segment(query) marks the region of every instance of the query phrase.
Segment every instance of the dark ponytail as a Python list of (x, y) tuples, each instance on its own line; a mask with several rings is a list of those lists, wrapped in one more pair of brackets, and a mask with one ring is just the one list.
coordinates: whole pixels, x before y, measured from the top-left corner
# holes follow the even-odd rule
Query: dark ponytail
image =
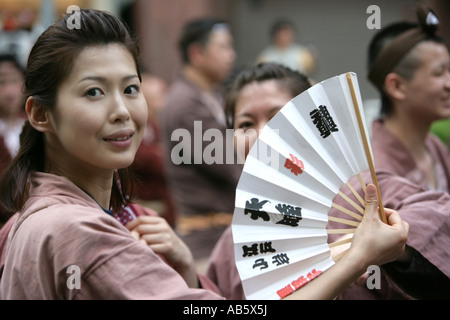
[(5, 209), (10, 212), (19, 212), (28, 196), (28, 176), (30, 171), (44, 171), (44, 138), (42, 133), (34, 129), (27, 120), (20, 136), (20, 148), (18, 154), (12, 160), (8, 168), (4, 171), (0, 185), (0, 192), (2, 204)]
[[(134, 59), (139, 77), (138, 57), (139, 51), (135, 41), (131, 36), (129, 30), (122, 20), (110, 14), (101, 11), (81, 9), (78, 13), (81, 22), (79, 29), (70, 29), (68, 20), (71, 16), (67, 15), (47, 29), (38, 39), (31, 50), (28, 60), (25, 83), (27, 97), (33, 97), (36, 104), (45, 110), (53, 110), (56, 102), (59, 85), (69, 76), (76, 58), (83, 49), (90, 46), (98, 46), (112, 44), (121, 44), (130, 52)], [(2, 204), (7, 211), (14, 212), (21, 211), (29, 195), (28, 177), (32, 171), (45, 172), (45, 142), (43, 133), (35, 130), (27, 120), (20, 137), (20, 148), (17, 154), (3, 174), (0, 184), (0, 193)], [(111, 206), (113, 212), (121, 209), (131, 198), (132, 187), (128, 169), (120, 169), (112, 187)]]

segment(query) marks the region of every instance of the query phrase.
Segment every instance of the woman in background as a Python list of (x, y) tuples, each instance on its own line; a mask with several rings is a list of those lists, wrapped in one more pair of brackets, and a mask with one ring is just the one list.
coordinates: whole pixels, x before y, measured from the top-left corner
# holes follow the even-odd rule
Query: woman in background
[[(366, 201), (366, 211), (363, 221), (357, 229), (350, 251), (331, 268), (299, 290), (287, 297), (295, 299), (333, 299), (344, 289), (364, 273), (369, 265), (377, 265), (394, 260), (402, 253), (395, 249), (401, 242), (406, 241), (408, 226), (400, 220), (398, 214), (394, 211), (386, 209), (388, 216), (388, 225), (383, 224), (378, 217), (377, 199), (374, 185), (369, 185)], [(229, 121), (229, 126), (235, 129), (235, 139), (245, 142), (245, 158), (256, 140), (260, 131), (281, 108), (293, 98), (311, 86), (307, 78), (301, 74), (283, 66), (271, 63), (262, 63), (242, 71), (232, 83), (227, 97), (226, 114)], [(231, 226), (224, 233), (212, 253), (206, 275), (215, 282), (227, 299), (246, 299), (235, 263)], [(244, 145), (239, 142), (235, 145)]]

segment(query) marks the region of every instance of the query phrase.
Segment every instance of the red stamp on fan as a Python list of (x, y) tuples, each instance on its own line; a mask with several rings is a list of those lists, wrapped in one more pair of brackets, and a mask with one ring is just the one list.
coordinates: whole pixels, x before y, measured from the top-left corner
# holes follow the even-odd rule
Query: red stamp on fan
[(278, 296), (282, 299), (284, 298), (293, 292), (306, 284), (314, 279), (322, 273), (322, 271), (314, 269), (312, 271), (308, 273), (306, 277), (304, 276), (299, 277), (298, 279), (294, 280), (289, 284), (281, 289), (277, 291)]
[(302, 161), (292, 154), (290, 154), (289, 153), (290, 159), (286, 159), (285, 165), (284, 165), (287, 169), (291, 170), (291, 172), (297, 176), (298, 175), (302, 173), (303, 173), (304, 167), (304, 165)]

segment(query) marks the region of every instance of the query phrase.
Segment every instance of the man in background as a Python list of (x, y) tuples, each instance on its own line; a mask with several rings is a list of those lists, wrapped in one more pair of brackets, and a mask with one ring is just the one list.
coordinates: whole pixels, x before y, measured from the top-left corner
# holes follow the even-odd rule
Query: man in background
[[(236, 55), (233, 46), (233, 39), (228, 24), (220, 19), (206, 18), (190, 22), (184, 27), (179, 41), (179, 45), (183, 66), (175, 80), (170, 87), (166, 99), (166, 103), (162, 111), (162, 136), (166, 150), (168, 180), (176, 206), (178, 217), (176, 225), (179, 232), (186, 236), (185, 240), (196, 255), (206, 256), (226, 226), (230, 224), (234, 205), (235, 190), (240, 173), (240, 164), (226, 164), (226, 124), (223, 108), (223, 83), (231, 73)], [(220, 130), (223, 146), (214, 151), (221, 153), (220, 161), (211, 162), (204, 158), (206, 148), (213, 141), (203, 141), (204, 132), (210, 129)], [(188, 137), (173, 136), (174, 131), (186, 133)], [(179, 148), (180, 143), (189, 142), (189, 148)], [(201, 135), (201, 149), (195, 145)], [(189, 237), (197, 238), (191, 241)]]

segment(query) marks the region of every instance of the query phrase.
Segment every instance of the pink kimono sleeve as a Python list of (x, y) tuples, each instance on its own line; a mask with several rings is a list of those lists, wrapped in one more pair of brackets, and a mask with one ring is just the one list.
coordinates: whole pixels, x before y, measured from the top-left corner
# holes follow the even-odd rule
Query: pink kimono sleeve
[(231, 227), (228, 227), (216, 244), (210, 257), (206, 275), (217, 285), (224, 297), (230, 300), (244, 300), (246, 299), (244, 294), (240, 277), (237, 269), (235, 263), (233, 240)]

